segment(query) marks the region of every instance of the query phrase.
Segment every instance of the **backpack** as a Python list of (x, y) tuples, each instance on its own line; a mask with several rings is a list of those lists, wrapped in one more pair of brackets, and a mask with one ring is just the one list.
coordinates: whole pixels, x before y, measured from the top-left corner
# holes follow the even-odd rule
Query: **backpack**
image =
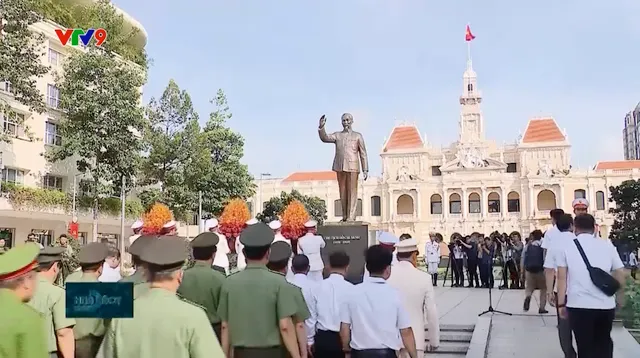
[(527, 272), (535, 273), (539, 273), (544, 271), (544, 252), (543, 248), (539, 245), (534, 245), (530, 244), (525, 253), (524, 262), (524, 267)]

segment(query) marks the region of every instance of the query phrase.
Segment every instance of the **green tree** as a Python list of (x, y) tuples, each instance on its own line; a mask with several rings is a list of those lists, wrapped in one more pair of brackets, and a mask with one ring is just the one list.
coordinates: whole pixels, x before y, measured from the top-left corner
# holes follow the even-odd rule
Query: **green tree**
[(97, 239), (97, 226), (98, 204), (101, 197), (118, 195), (123, 177), (127, 183), (132, 183), (139, 167), (139, 155), (143, 148), (140, 136), (146, 123), (142, 109), (139, 105), (141, 87), (145, 82), (144, 72), (139, 68), (119, 60), (110, 54), (95, 48), (91, 48), (86, 52), (74, 52), (64, 64), (64, 77), (57, 78), (57, 85), (60, 91), (60, 108), (67, 116), (60, 122), (59, 129), (63, 139), (61, 145), (46, 153), (48, 158), (53, 162), (71, 158), (76, 161), (77, 170), (84, 175), (91, 187), (89, 191), (93, 201), (94, 224), (94, 240)]
[(215, 107), (208, 120), (201, 135), (201, 140), (206, 149), (206, 158), (200, 157), (199, 160), (208, 160), (210, 164), (199, 175), (202, 180), (196, 181), (196, 188), (203, 193), (203, 210), (218, 216), (228, 201), (233, 198), (248, 198), (255, 193), (255, 185), (246, 165), (240, 162), (244, 154), (243, 148), (244, 140), (242, 136), (229, 128), (226, 124), (232, 117), (224, 92), (220, 88), (211, 102)]
[[(5, 81), (10, 83), (14, 99), (18, 102), (28, 107), (30, 111), (42, 113), (45, 108), (43, 97), (37, 87), (37, 78), (42, 76), (48, 72), (49, 68), (41, 64), (41, 57), (43, 53), (41, 46), (44, 40), (44, 35), (32, 32), (29, 26), (41, 20), (41, 16), (35, 12), (39, 5), (39, 0), (1, 0), (0, 5), (0, 81)], [(14, 118), (19, 126), (25, 126), (24, 120), (21, 116), (17, 116), (13, 109), (5, 99), (0, 94), (0, 113)], [(7, 142), (11, 140), (3, 131), (0, 135), (0, 141)], [(28, 133), (28, 128), (24, 128)]]
[(620, 244), (627, 245), (631, 248), (637, 248), (640, 241), (640, 180), (626, 180), (618, 186), (613, 186), (609, 188), (611, 200), (616, 203), (616, 207), (610, 209), (610, 213), (615, 214), (615, 219), (610, 234), (610, 238)]
[(273, 197), (266, 202), (262, 212), (257, 215), (257, 219), (267, 223), (277, 219), (291, 201), (296, 200), (302, 202), (310, 217), (321, 225), (327, 218), (326, 204), (323, 200), (317, 197), (304, 195), (294, 189), (289, 193), (282, 191), (279, 197)]

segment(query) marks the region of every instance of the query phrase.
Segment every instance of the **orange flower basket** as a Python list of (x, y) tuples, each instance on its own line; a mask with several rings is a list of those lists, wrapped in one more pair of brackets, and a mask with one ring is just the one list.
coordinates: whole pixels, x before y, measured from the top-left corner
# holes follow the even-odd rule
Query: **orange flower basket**
[(155, 203), (148, 212), (143, 215), (143, 226), (142, 233), (146, 235), (157, 235), (161, 234), (164, 225), (170, 221), (174, 219), (170, 209), (166, 205), (159, 203)]
[(308, 221), (310, 217), (302, 203), (297, 200), (292, 200), (282, 213), (281, 218), (282, 227), (281, 232), (284, 237), (290, 240), (293, 252), (297, 255), (297, 241), (305, 232), (304, 224)]
[(245, 227), (247, 222), (250, 218), (250, 213), (247, 205), (244, 200), (236, 198), (231, 200), (225, 207), (221, 216), (220, 217), (219, 232), (225, 235), (231, 253), (236, 253), (235, 246), (235, 241)]

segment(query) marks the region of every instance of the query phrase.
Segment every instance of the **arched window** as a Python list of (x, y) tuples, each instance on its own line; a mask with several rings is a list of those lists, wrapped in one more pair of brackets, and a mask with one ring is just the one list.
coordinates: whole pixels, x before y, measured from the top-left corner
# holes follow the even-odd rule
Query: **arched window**
[(450, 195), (449, 200), (449, 212), (452, 214), (460, 214), (462, 211), (461, 202), (461, 198), (459, 194), (455, 193), (454, 193)]
[(488, 210), (489, 213), (499, 213), (501, 212), (500, 201), (500, 195), (496, 192), (493, 192), (489, 193), (487, 202)]
[(556, 208), (556, 198), (555, 193), (550, 190), (542, 190), (537, 197), (537, 204), (538, 210), (544, 211), (545, 210), (551, 210)]
[(414, 204), (413, 199), (410, 195), (404, 194), (397, 198), (397, 206), (396, 210), (397, 214), (401, 215), (414, 214)]
[(430, 199), (431, 211), (430, 211), (432, 215), (440, 215), (443, 213), (442, 210), (442, 197), (438, 194), (433, 194)]
[(579, 189), (574, 191), (574, 199), (586, 199), (586, 191), (582, 189)]
[(337, 217), (342, 217), (343, 215), (341, 203), (340, 199), (336, 199), (335, 201), (334, 199), (334, 216)]
[(467, 86), (468, 92), (473, 92), (473, 84), (471, 83), (470, 82)]
[(597, 191), (596, 194), (596, 210), (605, 210), (605, 196), (603, 191)]
[(519, 195), (517, 192), (513, 191), (508, 194), (507, 199), (508, 212), (520, 212), (520, 204)]
[(482, 212), (481, 211), (481, 202), (480, 195), (477, 193), (472, 193), (468, 196), (469, 201), (468, 205), (469, 213), (474, 213), (474, 214)]
[(382, 216), (381, 215), (381, 200), (380, 196), (372, 196), (371, 199), (371, 216), (376, 217)]

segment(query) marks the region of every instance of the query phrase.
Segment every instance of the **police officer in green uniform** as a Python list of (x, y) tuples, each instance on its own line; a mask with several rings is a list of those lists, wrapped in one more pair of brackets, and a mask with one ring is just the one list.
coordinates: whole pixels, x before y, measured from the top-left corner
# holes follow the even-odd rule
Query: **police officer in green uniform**
[(178, 289), (178, 294), (188, 300), (204, 307), (218, 340), (220, 340), (220, 330), (221, 322), (217, 312), (221, 288), (226, 276), (212, 268), (213, 261), (216, 254), (216, 246), (219, 242), (219, 238), (215, 233), (209, 232), (204, 232), (195, 237), (190, 243), (192, 250), (193, 258), (195, 261), (194, 266), (185, 270), (181, 285)]
[(204, 308), (197, 305), (180, 299), (175, 295), (183, 277), (183, 266), (187, 257), (186, 244), (181, 238), (160, 238), (150, 242), (142, 253), (141, 258), (146, 264), (150, 287), (149, 291), (134, 299), (134, 318), (112, 319), (97, 356), (99, 358), (163, 358), (221, 358), (225, 357), (212, 329)]
[[(105, 332), (105, 320), (97, 318), (77, 318), (74, 328), (75, 348), (75, 358), (94, 358), (96, 355)], [(78, 260), (81, 268), (80, 275), (74, 276), (73, 274), (69, 276), (66, 282), (91, 282), (95, 283), (99, 282), (98, 277), (101, 275), (103, 264), (109, 252), (107, 245), (95, 242), (88, 244), (81, 248), (78, 254)]]
[(41, 249), (37, 259), (38, 263), (38, 285), (33, 296), (28, 304), (42, 314), (45, 320), (43, 329), (47, 339), (48, 346), (48, 350), (50, 357), (66, 358), (74, 358), (74, 340), (73, 328), (76, 320), (66, 317), (65, 306), (65, 292), (63, 288), (53, 284), (61, 273), (61, 264), (62, 256), (66, 249), (61, 247), (46, 247)]
[(3, 357), (22, 358), (39, 358), (48, 356), (47, 341), (44, 334), (44, 321), (39, 312), (26, 304), (34, 294), (38, 282), (35, 270), (37, 266), (36, 259), (40, 251), (39, 246), (33, 243), (26, 244), (9, 250), (0, 257), (0, 316), (4, 324), (0, 324), (0, 353)]
[(293, 358), (301, 357), (292, 316), (298, 312), (298, 305), (287, 283), (278, 276), (268, 270), (266, 266), (271, 244), (274, 239), (274, 233), (264, 222), (248, 226), (242, 231), (240, 238), (247, 263), (245, 269), (229, 276), (223, 284), (218, 312), (222, 320), (222, 344), (226, 355), (229, 357), (232, 349), (234, 358), (276, 358), (287, 357), (287, 353)]
[(295, 298), (297, 305), (297, 311), (293, 318), (294, 318), (295, 329), (301, 356), (306, 357), (308, 352), (307, 345), (307, 338), (306, 329), (304, 324), (305, 320), (310, 317), (310, 313), (300, 288), (286, 281), (286, 276), (292, 252), (291, 246), (285, 240), (272, 243), (269, 256), (269, 261), (266, 267), (281, 278), (281, 280), (287, 283), (292, 294)]
[(153, 235), (143, 235), (136, 239), (129, 247), (129, 252), (132, 258), (132, 262), (135, 268), (135, 272), (131, 275), (123, 278), (118, 282), (132, 282), (134, 285), (134, 297), (137, 297), (149, 290), (149, 286), (145, 272), (145, 264), (141, 257), (141, 256), (144, 251), (146, 246), (158, 239), (158, 237)]

